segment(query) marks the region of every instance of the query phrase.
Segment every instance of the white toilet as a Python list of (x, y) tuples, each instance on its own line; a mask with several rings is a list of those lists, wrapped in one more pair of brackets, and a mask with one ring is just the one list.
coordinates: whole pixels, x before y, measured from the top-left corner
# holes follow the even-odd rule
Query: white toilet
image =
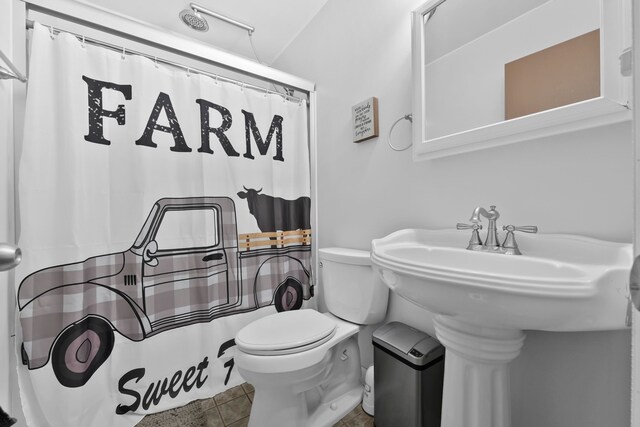
[(373, 272), (370, 263), (369, 252), (342, 248), (319, 249), (322, 273), (321, 289), (329, 314), (307, 309), (283, 312), (267, 316), (251, 323), (239, 331), (236, 337), (237, 352), (235, 360), (240, 375), (256, 388), (248, 427), (320, 427), (331, 426), (359, 404), (362, 398), (361, 367), (357, 335), (361, 325), (380, 323), (385, 317), (388, 299), (388, 289)]

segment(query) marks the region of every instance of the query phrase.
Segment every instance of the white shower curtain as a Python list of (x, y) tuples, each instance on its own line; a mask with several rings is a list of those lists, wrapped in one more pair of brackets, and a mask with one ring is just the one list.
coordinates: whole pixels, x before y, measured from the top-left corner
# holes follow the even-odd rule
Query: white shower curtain
[(313, 304), (310, 262), (310, 178), (306, 105), (183, 70), (164, 67), (148, 59), (86, 44), (69, 34), (52, 35), (48, 28), (35, 24), (32, 41), (24, 143), (19, 148), (19, 243), (23, 250), (23, 262), (17, 270), (17, 337), (21, 393), (29, 426), (132, 426), (145, 414), (180, 406), (196, 399), (206, 398), (242, 382), (233, 365), (235, 333), (250, 321), (277, 311), (296, 309)]

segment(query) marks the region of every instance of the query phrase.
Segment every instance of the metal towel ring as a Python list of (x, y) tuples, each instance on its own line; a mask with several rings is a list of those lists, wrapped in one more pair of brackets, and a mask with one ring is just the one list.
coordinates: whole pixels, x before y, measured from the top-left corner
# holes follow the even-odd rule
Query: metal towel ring
[(388, 143), (391, 148), (395, 151), (404, 151), (410, 148), (412, 144), (412, 142), (406, 147), (402, 148), (398, 148), (393, 145), (391, 141), (391, 134), (395, 126), (402, 120), (407, 120), (411, 122), (412, 124), (412, 114), (407, 114), (395, 121), (391, 127), (388, 134)]

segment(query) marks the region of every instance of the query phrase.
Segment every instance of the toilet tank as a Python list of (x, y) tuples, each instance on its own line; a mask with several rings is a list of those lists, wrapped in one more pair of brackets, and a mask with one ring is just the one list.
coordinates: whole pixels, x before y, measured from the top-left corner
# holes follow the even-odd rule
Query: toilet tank
[(342, 248), (323, 248), (318, 250), (321, 264), (321, 289), (329, 312), (340, 318), (353, 323), (362, 324), (375, 324), (384, 320), (387, 308), (389, 289), (374, 272), (371, 266), (370, 253), (366, 251)]

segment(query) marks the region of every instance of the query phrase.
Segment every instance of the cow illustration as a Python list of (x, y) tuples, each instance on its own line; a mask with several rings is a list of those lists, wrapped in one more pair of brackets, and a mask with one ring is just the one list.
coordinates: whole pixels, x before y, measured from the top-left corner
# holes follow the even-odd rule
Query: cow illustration
[(310, 198), (304, 196), (294, 200), (288, 200), (263, 194), (259, 194), (262, 190), (249, 189), (243, 186), (245, 191), (241, 191), (236, 194), (241, 198), (247, 200), (249, 211), (255, 218), (261, 232), (269, 232), (293, 230), (301, 229), (306, 230), (311, 228), (310, 219)]

